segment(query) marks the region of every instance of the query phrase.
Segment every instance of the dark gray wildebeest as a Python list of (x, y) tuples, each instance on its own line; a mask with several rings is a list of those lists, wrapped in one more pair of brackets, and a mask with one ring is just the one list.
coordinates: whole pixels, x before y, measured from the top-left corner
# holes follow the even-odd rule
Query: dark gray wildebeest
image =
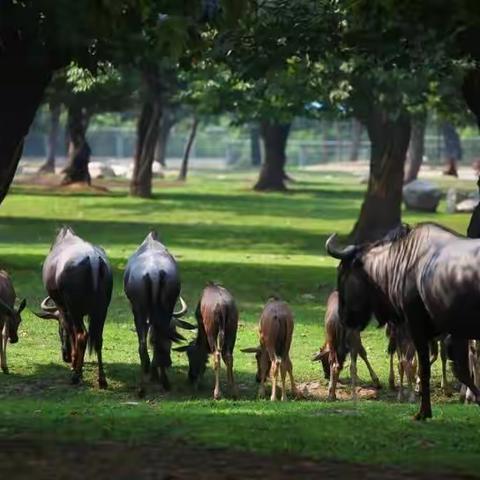
[(260, 384), (258, 394), (262, 399), (265, 395), (265, 381), (270, 373), (272, 384), (271, 400), (275, 401), (277, 398), (276, 390), (278, 373), (280, 370), (282, 385), (282, 393), (281, 398), (283, 402), (287, 399), (285, 382), (287, 373), (289, 374), (292, 392), (295, 396), (297, 394), (293, 376), (292, 365), (289, 354), (292, 340), (294, 325), (294, 320), (292, 311), (286, 303), (275, 298), (271, 298), (265, 306), (260, 318), (259, 329), (260, 344), (258, 347), (242, 349), (243, 352), (256, 354), (257, 368), (256, 380)]
[(429, 341), (441, 334), (449, 334), (448, 357), (453, 360), (453, 370), (456, 377), (472, 391), (476, 402), (480, 404), (480, 390), (475, 385), (469, 370), (468, 339), (480, 339), (480, 323), (478, 316), (480, 309), (480, 240), (467, 239), (441, 226), (431, 223), (425, 223), (412, 227), (403, 225), (392, 231), (382, 241), (361, 245), (352, 245), (342, 248), (335, 247), (335, 234), (326, 241), (327, 253), (340, 260), (338, 271), (339, 311), (341, 319), (349, 327), (363, 329), (369, 322), (373, 311), (380, 324), (382, 318), (395, 322), (407, 322), (418, 356), (420, 373), (421, 407), (415, 418), (421, 420), (431, 417)]
[[(158, 379), (165, 390), (169, 390), (170, 386), (166, 371), (171, 365), (171, 347), (172, 341), (183, 340), (182, 336), (177, 333), (176, 327), (195, 328), (179, 319), (187, 312), (187, 306), (180, 296), (181, 283), (177, 264), (174, 258), (159, 240), (156, 232), (151, 231), (134, 254), (129, 258), (124, 275), (124, 290), (131, 304), (139, 346), (139, 353), (141, 364), (141, 382), (139, 394), (144, 395), (146, 378), (149, 374), (153, 381)], [(153, 347), (153, 358), (151, 364), (147, 344), (149, 336)], [(180, 311), (174, 312), (175, 305), (179, 298), (182, 306)]]
[(16, 309), (15, 304), (16, 294), (11, 280), (7, 272), (0, 270), (0, 365), (2, 370), (5, 374), (9, 374), (6, 353), (8, 339), (13, 344), (18, 343), (18, 328), (21, 321), (21, 313), (25, 307), (26, 303), (24, 298)]
[[(104, 371), (102, 357), (103, 329), (112, 292), (112, 272), (105, 252), (102, 248), (85, 241), (74, 233), (71, 227), (62, 227), (59, 232), (43, 265), (43, 283), (48, 293), (41, 305), (42, 312), (36, 314), (42, 318), (52, 318), (58, 320), (63, 360), (72, 364), (72, 384), (78, 384), (82, 377), (85, 352), (88, 345), (90, 353), (94, 349), (97, 355), (98, 367), (98, 383), (100, 388), (107, 388), (107, 383)], [(88, 316), (88, 333), (84, 324), (84, 316)]]
[(213, 354), (215, 377), (214, 398), (218, 400), (221, 396), (220, 385), (220, 369), (222, 357), (227, 369), (227, 377), (230, 390), (234, 398), (238, 397), (233, 372), (233, 353), (237, 332), (239, 315), (234, 299), (230, 292), (222, 286), (210, 283), (204, 289), (195, 313), (197, 321), (197, 337), (190, 345), (178, 347), (173, 350), (186, 351), (189, 362), (189, 371), (188, 376), (191, 383), (196, 387), (198, 382), (204, 373), (209, 354)]
[(329, 381), (328, 396), (329, 400), (336, 400), (336, 386), (347, 355), (350, 354), (351, 360), (350, 370), (352, 391), (352, 397), (356, 399), (357, 367), (357, 357), (360, 356), (366, 365), (375, 388), (380, 388), (380, 383), (378, 377), (375, 373), (368, 359), (366, 351), (362, 343), (359, 331), (347, 328), (340, 320), (338, 312), (338, 293), (335, 289), (328, 297), (324, 323), (325, 327), (325, 342), (321, 349), (313, 356), (313, 361), (321, 361), (325, 378)]

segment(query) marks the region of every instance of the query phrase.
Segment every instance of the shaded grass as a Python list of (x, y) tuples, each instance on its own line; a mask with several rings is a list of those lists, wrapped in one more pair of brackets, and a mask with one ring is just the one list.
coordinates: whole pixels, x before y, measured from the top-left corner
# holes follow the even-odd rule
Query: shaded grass
[[(27, 186), (15, 187), (0, 209), (0, 264), (11, 272), (19, 296), (26, 296), (33, 309), (44, 295), (40, 269), (56, 229), (67, 222), (82, 236), (105, 247), (114, 268), (114, 293), (105, 330), (104, 357), (110, 388), (104, 392), (95, 388), (95, 364), (87, 363), (83, 387), (70, 387), (68, 367), (61, 362), (55, 322), (39, 320), (26, 310), (20, 332), (20, 342), (8, 349), (11, 376), (0, 375), (0, 435), (18, 434), (84, 440), (112, 439), (140, 442), (171, 435), (202, 443), (265, 451), (281, 451), (353, 461), (398, 464), (421, 467), (458, 468), (474, 473), (480, 450), (476, 436), (480, 422), (477, 409), (459, 405), (435, 392), (434, 421), (420, 426), (409, 419), (418, 406), (394, 403), (385, 391), (378, 401), (328, 403), (308, 400), (275, 405), (255, 400), (254, 357), (239, 352), (239, 348), (257, 344), (257, 320), (267, 296), (275, 293), (290, 302), (297, 320), (292, 350), (295, 376), (301, 381), (321, 380), (320, 369), (309, 359), (323, 341), (324, 300), (335, 284), (335, 261), (324, 255), (324, 240), (333, 230), (347, 235), (360, 208), (363, 188), (355, 177), (344, 175), (299, 174), (290, 194), (260, 194), (249, 191), (250, 172), (220, 177), (211, 174), (192, 177), (188, 185), (161, 187), (153, 200), (129, 199), (120, 183), (111, 194), (95, 196), (78, 193), (73, 195), (53, 194), (38, 188), (32, 194)], [(195, 397), (186, 382), (186, 360), (182, 354), (174, 353), (171, 375), (174, 390), (166, 396), (153, 388), (142, 402), (135, 395), (138, 372), (137, 343), (128, 303), (122, 292), (122, 275), (126, 260), (150, 229), (155, 227), (179, 262), (183, 281), (182, 290), (191, 312), (206, 280), (220, 281), (234, 293), (241, 311), (235, 363), (242, 401), (209, 401), (214, 383), (209, 369), (202, 388)], [(388, 382), (384, 332), (370, 326), (363, 336), (369, 356), (384, 385)], [(407, 222), (434, 220), (464, 232), (469, 219), (467, 215), (405, 213)], [(434, 368), (434, 386), (439, 384), (439, 365)], [(359, 375), (366, 380), (367, 370), (360, 364)]]

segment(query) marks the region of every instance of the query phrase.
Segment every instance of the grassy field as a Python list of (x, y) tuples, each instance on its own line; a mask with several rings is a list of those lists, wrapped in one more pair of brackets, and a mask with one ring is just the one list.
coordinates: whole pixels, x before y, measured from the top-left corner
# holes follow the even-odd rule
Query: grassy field
[[(115, 280), (114, 293), (104, 335), (104, 357), (110, 389), (101, 392), (96, 386), (94, 357), (86, 363), (84, 384), (79, 387), (69, 386), (69, 367), (61, 362), (56, 322), (37, 319), (27, 308), (20, 330), (20, 343), (7, 348), (11, 375), (0, 375), (0, 438), (15, 434), (41, 439), (96, 441), (107, 439), (140, 443), (170, 436), (204, 444), (262, 451), (282, 452), (360, 462), (403, 465), (412, 468), (456, 469), (476, 474), (478, 469), (480, 414), (477, 407), (457, 405), (457, 399), (435, 394), (433, 422), (419, 424), (410, 420), (418, 405), (397, 403), (389, 392), (383, 391), (378, 400), (328, 402), (308, 400), (274, 404), (255, 400), (254, 358), (238, 349), (257, 344), (257, 321), (265, 300), (273, 293), (290, 302), (296, 317), (292, 357), (296, 379), (301, 382), (322, 380), (319, 368), (309, 357), (323, 342), (323, 319), (325, 299), (335, 283), (335, 261), (325, 256), (324, 241), (333, 230), (345, 235), (351, 229), (361, 203), (363, 187), (353, 175), (299, 174), (290, 194), (256, 194), (249, 190), (254, 174), (221, 175), (199, 174), (184, 185), (159, 183), (154, 200), (129, 199), (124, 185), (114, 186), (108, 194), (59, 193), (17, 185), (0, 208), (0, 264), (12, 274), (19, 297), (26, 297), (33, 310), (45, 295), (41, 282), (41, 266), (57, 228), (65, 223), (74, 227), (78, 234), (105, 247), (113, 265)], [(221, 282), (236, 295), (241, 317), (234, 364), (241, 395), (240, 400), (210, 401), (213, 387), (211, 370), (207, 373), (202, 391), (194, 398), (186, 381), (186, 358), (175, 352), (170, 375), (174, 389), (168, 396), (152, 390), (141, 402), (135, 395), (138, 376), (137, 343), (129, 307), (123, 294), (122, 277), (127, 258), (153, 227), (179, 261), (184, 295), (192, 310), (207, 279)], [(385, 333), (371, 326), (362, 335), (372, 362), (384, 385), (388, 378)], [(405, 214), (405, 221), (434, 220), (464, 232), (470, 218), (466, 215), (428, 214)], [(433, 383), (438, 390), (440, 365), (435, 365)], [(367, 382), (367, 371), (360, 362), (359, 376)]]

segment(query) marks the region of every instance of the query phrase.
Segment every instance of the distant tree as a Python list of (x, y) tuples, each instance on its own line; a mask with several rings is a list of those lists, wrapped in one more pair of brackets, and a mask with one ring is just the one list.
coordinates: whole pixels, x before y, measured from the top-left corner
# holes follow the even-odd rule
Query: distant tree
[(192, 121), (190, 132), (186, 143), (180, 170), (178, 180), (181, 181), (185, 181), (187, 177), (188, 170), (188, 166), (191, 150), (195, 140), (197, 129), (199, 122), (198, 116), (194, 115)]
[(412, 121), (410, 141), (407, 153), (407, 160), (404, 181), (405, 184), (417, 179), (423, 160), (425, 148), (425, 137), (427, 116), (425, 112), (413, 116)]
[(55, 163), (58, 144), (58, 139), (60, 124), (61, 108), (61, 104), (50, 100), (49, 105), (48, 132), (47, 137), (46, 162), (39, 168), (39, 173), (55, 173)]

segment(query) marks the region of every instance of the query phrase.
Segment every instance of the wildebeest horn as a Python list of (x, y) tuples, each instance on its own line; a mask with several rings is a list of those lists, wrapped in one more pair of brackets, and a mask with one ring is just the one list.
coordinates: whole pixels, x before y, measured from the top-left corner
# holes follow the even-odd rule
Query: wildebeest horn
[(256, 353), (260, 351), (260, 348), (258, 347), (250, 347), (246, 348), (239, 350), (244, 353)]
[(185, 345), (181, 346), (172, 348), (172, 350), (179, 352), (185, 352), (189, 349), (190, 345)]
[(178, 318), (173, 318), (173, 324), (178, 327), (181, 328), (189, 330), (194, 330), (198, 327)]
[(185, 302), (181, 296), (179, 296), (179, 298), (181, 305), (181, 309), (177, 312), (173, 312), (173, 316), (174, 318), (178, 318), (184, 316), (186, 313), (188, 309), (186, 302)]
[(5, 303), (0, 299), (0, 311), (5, 314), (9, 315), (13, 315), (15, 313), (13, 309), (8, 305)]
[(52, 300), (50, 296), (47, 296), (42, 302), (40, 308), (45, 312), (54, 312), (58, 310), (57, 306), (55, 304), (53, 305), (48, 305), (49, 301), (51, 301)]
[(48, 312), (44, 311), (40, 312), (36, 312), (32, 310), (31, 310), (33, 314), (39, 318), (46, 319), (53, 319), (58, 321), (59, 320), (59, 316), (58, 311), (52, 312)]
[(334, 246), (337, 237), (337, 233), (333, 233), (326, 241), (325, 246), (327, 253), (332, 257), (341, 260), (347, 259), (353, 255), (357, 251), (357, 247), (353, 245), (349, 245), (343, 249), (339, 249)]

